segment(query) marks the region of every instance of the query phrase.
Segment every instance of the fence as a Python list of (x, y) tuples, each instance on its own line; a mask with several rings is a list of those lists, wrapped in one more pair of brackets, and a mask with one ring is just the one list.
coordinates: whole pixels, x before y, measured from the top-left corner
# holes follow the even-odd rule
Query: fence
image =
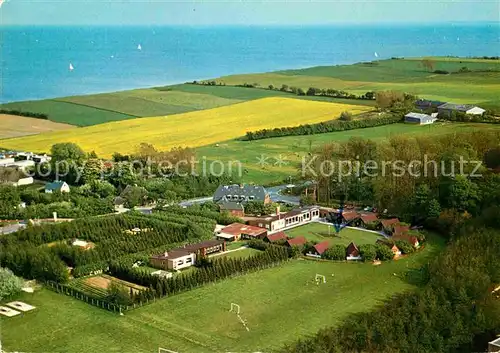
[(58, 293), (62, 293), (68, 295), (92, 305), (113, 312), (122, 314), (128, 308), (122, 306), (107, 302), (107, 301), (90, 296), (86, 294), (71, 287), (51, 281), (44, 282), (48, 288)]

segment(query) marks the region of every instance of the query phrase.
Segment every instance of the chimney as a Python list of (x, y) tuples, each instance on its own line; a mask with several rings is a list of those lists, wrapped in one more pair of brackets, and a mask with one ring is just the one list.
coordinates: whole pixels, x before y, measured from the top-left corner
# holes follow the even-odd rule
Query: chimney
[(278, 219), (282, 219), (280, 217), (280, 208), (279, 204), (276, 208), (276, 213), (278, 217)]
[(167, 257), (168, 256), (168, 252), (166, 250), (164, 253), (164, 257)]

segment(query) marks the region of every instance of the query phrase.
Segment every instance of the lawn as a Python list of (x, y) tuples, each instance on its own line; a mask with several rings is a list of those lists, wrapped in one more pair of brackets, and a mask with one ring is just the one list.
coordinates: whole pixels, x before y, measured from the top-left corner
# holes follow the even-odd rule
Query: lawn
[[(197, 148), (197, 159), (210, 161), (215, 160), (220, 160), (227, 164), (231, 161), (239, 161), (242, 166), (242, 181), (247, 182), (253, 182), (266, 185), (273, 182), (280, 181), (289, 176), (296, 176), (303, 157), (326, 143), (346, 141), (353, 137), (357, 137), (381, 141), (392, 137), (405, 135), (414, 137), (439, 135), (459, 132), (484, 131), (492, 129), (499, 130), (500, 125), (448, 123), (437, 123), (432, 125), (422, 126), (407, 124), (395, 124), (371, 128), (312, 135), (284, 137), (250, 141), (233, 140), (221, 142), (217, 146), (213, 144)], [(266, 165), (258, 164), (259, 159), (263, 156), (268, 157)], [(276, 161), (280, 155), (286, 164), (275, 165)]]
[(168, 116), (135, 119), (109, 123), (61, 132), (55, 132), (21, 138), (2, 140), (0, 145), (7, 148), (40, 151), (49, 151), (53, 144), (63, 142), (73, 142), (79, 144), (86, 152), (94, 151), (101, 157), (109, 158), (113, 153), (118, 152), (128, 154), (135, 152), (138, 145), (144, 142), (150, 143), (162, 151), (176, 147), (194, 147), (206, 145), (245, 135), (247, 131), (286, 126), (294, 126), (307, 123), (315, 123), (338, 118), (341, 112), (348, 111), (355, 114), (370, 110), (371, 107), (302, 100), (290, 98), (266, 98), (212, 109)]
[(294, 238), (294, 237), (303, 236), (309, 241), (321, 242), (327, 240), (329, 241), (330, 245), (344, 245), (346, 246), (353, 242), (357, 245), (370, 244), (375, 244), (376, 240), (383, 237), (371, 232), (348, 228), (344, 228), (340, 231), (339, 236), (336, 236), (334, 227), (319, 223), (312, 223), (310, 224), (298, 227), (285, 231), (288, 236)]
[[(226, 280), (162, 300), (148, 306), (128, 312), (122, 317), (66, 296), (44, 290), (31, 294), (23, 294), (20, 299), (38, 308), (32, 312), (12, 318), (1, 318), (3, 347), (8, 351), (53, 352), (155, 352), (159, 346), (183, 353), (268, 351), (277, 348), (302, 336), (315, 333), (318, 329), (330, 325), (337, 325), (347, 316), (353, 313), (372, 309), (384, 299), (416, 287), (405, 280), (405, 273), (424, 264), (444, 246), (442, 241), (430, 236), (431, 240), (423, 250), (409, 257), (377, 266), (361, 263), (336, 263), (301, 260), (294, 260), (282, 266), (239, 277)], [(228, 312), (232, 301), (240, 304), (242, 317), (246, 320), (250, 331), (246, 331), (233, 313)], [(319, 285), (312, 284), (316, 273), (325, 275), (327, 283)]]
[(261, 251), (256, 249), (250, 248), (244, 248), (244, 249), (233, 251), (217, 256), (213, 257), (214, 259), (225, 258), (246, 258), (257, 254), (261, 252)]

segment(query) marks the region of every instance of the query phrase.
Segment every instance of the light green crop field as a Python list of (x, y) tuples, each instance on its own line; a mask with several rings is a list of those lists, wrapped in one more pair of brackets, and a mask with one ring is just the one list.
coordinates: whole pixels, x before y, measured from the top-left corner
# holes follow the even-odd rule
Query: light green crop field
[[(180, 353), (231, 352), (268, 352), (305, 335), (312, 334), (324, 326), (337, 325), (348, 315), (373, 309), (385, 299), (403, 291), (414, 290), (415, 286), (406, 279), (405, 273), (419, 267), (439, 252), (444, 246), (441, 240), (430, 236), (430, 240), (421, 251), (406, 258), (385, 263), (381, 265), (322, 262), (306, 260), (294, 260), (281, 266), (226, 280), (171, 297), (162, 299), (153, 304), (128, 312), (121, 316), (94, 307), (70, 297), (44, 290), (30, 294), (25, 293), (19, 299), (37, 307), (34, 311), (12, 318), (0, 318), (3, 348), (8, 351), (86, 353), (117, 352), (157, 352), (160, 346)], [(241, 305), (241, 315), (251, 330), (247, 332), (234, 313), (229, 312), (231, 302)], [(326, 284), (316, 285), (313, 280), (317, 273), (326, 276)]]
[(336, 236), (335, 229), (334, 227), (319, 223), (312, 223), (310, 224), (298, 227), (285, 231), (288, 236), (294, 238), (300, 236), (304, 236), (309, 241), (321, 242), (327, 240), (329, 241), (330, 245), (348, 245), (353, 241), (357, 246), (367, 244), (373, 244), (383, 236), (371, 232), (348, 228), (344, 228), (340, 231), (338, 236)]
[[(339, 132), (312, 135), (283, 137), (250, 141), (232, 140), (197, 148), (197, 159), (209, 161), (220, 160), (227, 166), (232, 164), (232, 173), (238, 173), (241, 168), (242, 181), (264, 184), (280, 181), (290, 176), (296, 177), (303, 157), (315, 149), (327, 143), (348, 141), (352, 136), (380, 141), (395, 136), (431, 136), (461, 132), (500, 130), (500, 125), (463, 123), (437, 123), (432, 125), (422, 126), (407, 124), (395, 124), (377, 127)], [(276, 162), (280, 155), (286, 164), (276, 166)], [(265, 166), (259, 161), (262, 157), (267, 158)]]
[[(415, 94), (425, 98), (459, 103), (484, 104), (488, 107), (500, 107), (500, 60), (491, 60), (456, 58), (430, 58), (434, 64), (433, 70), (446, 70), (452, 74), (437, 74), (424, 69), (420, 58), (384, 60), (374, 62), (346, 65), (315, 67), (296, 70), (289, 70), (270, 73), (225, 76), (219, 79), (229, 85), (241, 84), (245, 82), (259, 83), (263, 88), (271, 84), (279, 88), (283, 84), (304, 88), (313, 87), (325, 89), (330, 88), (360, 94), (370, 91), (389, 90), (397, 90)], [(463, 67), (473, 72), (457, 73)]]

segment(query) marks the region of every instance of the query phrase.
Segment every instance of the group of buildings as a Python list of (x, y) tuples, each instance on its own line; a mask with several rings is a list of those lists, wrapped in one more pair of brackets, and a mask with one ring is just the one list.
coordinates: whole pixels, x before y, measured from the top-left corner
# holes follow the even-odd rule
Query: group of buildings
[(416, 108), (420, 111), (427, 111), (432, 110), (437, 111), (429, 115), (428, 114), (412, 112), (405, 115), (405, 122), (423, 125), (434, 123), (440, 117), (449, 117), (455, 113), (461, 113), (469, 115), (482, 116), (486, 110), (482, 108), (473, 105), (463, 104), (447, 103), (438, 101), (424, 100), (418, 100), (416, 103)]

